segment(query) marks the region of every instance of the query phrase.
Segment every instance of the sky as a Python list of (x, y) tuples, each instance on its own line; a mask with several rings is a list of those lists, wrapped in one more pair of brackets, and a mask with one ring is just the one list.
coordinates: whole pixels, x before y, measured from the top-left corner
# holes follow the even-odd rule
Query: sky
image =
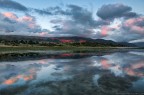
[(144, 10), (143, 3), (144, 5), (144, 0), (0, 0), (0, 35), (20, 35), (31, 36), (54, 37), (77, 36), (98, 39), (102, 39), (111, 40), (119, 42), (123, 41), (128, 42), (144, 42)]

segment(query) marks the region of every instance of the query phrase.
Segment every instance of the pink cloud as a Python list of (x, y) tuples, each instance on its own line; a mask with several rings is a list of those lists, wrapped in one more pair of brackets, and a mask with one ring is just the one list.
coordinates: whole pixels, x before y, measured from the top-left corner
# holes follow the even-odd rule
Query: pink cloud
[(24, 16), (22, 17), (18, 17), (20, 18), (16, 21), (23, 23), (27, 23), (27, 24), (29, 28), (33, 28), (37, 27), (35, 20), (35, 18), (31, 16)]
[(109, 31), (113, 30), (113, 29), (107, 26), (102, 26), (101, 31), (101, 35), (103, 36), (107, 36)]
[(139, 26), (138, 23), (144, 23), (144, 17), (140, 17), (136, 18), (132, 18), (125, 21), (124, 26), (130, 29), (130, 31), (136, 32), (142, 34), (144, 34), (144, 26)]
[(143, 33), (144, 35), (144, 27), (134, 26), (132, 26), (131, 29), (140, 33)]
[(18, 18), (14, 13), (8, 12), (2, 13), (4, 16), (10, 19), (17, 20)]
[(35, 18), (31, 16), (26, 15), (21, 17), (19, 17), (15, 14), (11, 12), (5, 12), (3, 13), (2, 13), (4, 17), (6, 17), (13, 20), (17, 21), (18, 23), (25, 24), (30, 28), (34, 28), (37, 27), (35, 20)]
[[(11, 12), (2, 12), (4, 13), (0, 13), (1, 17), (0, 19), (2, 23), (0, 25), (1, 30), (5, 32), (10, 31), (10, 34), (14, 34), (18, 35), (22, 34), (23, 35), (32, 35), (36, 36), (34, 35), (39, 36), (48, 36), (47, 29), (45, 29), (45, 30), (41, 28), (41, 26), (36, 23), (36, 20), (34, 16), (29, 15), (17, 16), (15, 13)], [(3, 20), (6, 18), (10, 21), (11, 21), (15, 23), (10, 23), (10, 22)], [(14, 32), (11, 32), (12, 31)]]
[(22, 21), (26, 21), (31, 22), (35, 19), (34, 18), (30, 16), (24, 16), (20, 19), (22, 19)]

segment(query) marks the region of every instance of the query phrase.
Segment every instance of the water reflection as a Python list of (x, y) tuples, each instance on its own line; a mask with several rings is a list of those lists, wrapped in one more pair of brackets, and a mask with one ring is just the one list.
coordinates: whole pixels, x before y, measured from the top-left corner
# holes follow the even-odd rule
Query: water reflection
[[(27, 61), (7, 62), (0, 62), (0, 95), (35, 95), (70, 95), (92, 95), (96, 94), (103, 95), (108, 94), (112, 95), (118, 93), (133, 92), (143, 92), (144, 90), (144, 86), (141, 84), (144, 84), (144, 58), (143, 51), (139, 52), (140, 51), (132, 51), (128, 52), (114, 52), (110, 54), (105, 54), (100, 56), (88, 53), (88, 54), (84, 53), (76, 54), (63, 53), (63, 54), (56, 55), (52, 58), (36, 60)], [(64, 57), (69, 57), (67, 58)]]

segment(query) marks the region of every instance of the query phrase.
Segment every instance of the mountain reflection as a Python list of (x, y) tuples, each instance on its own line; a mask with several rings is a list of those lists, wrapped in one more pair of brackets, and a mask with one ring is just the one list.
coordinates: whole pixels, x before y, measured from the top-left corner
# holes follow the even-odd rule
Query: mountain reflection
[[(6, 62), (0, 62), (0, 93), (2, 93), (2, 95), (9, 95), (10, 93), (14, 93), (10, 95), (38, 95), (41, 91), (42, 95), (59, 95), (58, 93), (70, 95), (82, 95), (85, 93), (91, 95), (97, 93), (102, 93), (99, 95), (103, 95), (111, 93), (111, 95), (115, 94), (113, 93), (135, 92), (140, 92), (144, 91), (144, 89), (141, 84), (144, 84), (144, 81), (140, 81), (144, 79), (144, 55), (141, 54), (141, 52), (134, 51), (132, 52), (114, 52), (110, 54), (105, 54), (100, 56), (98, 55), (81, 53), (79, 54), (74, 54), (65, 53), (54, 56), (57, 58), (53, 58), (34, 60), (28, 61)], [(68, 57), (69, 58), (64, 59), (62, 58), (64, 57)], [(85, 56), (85, 57), (81, 57), (81, 56)]]

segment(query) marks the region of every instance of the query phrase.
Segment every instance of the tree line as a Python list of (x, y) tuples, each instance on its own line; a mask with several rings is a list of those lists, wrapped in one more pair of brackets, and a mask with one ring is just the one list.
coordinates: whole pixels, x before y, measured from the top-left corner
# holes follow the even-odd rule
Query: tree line
[(15, 46), (26, 45), (30, 45), (45, 46), (84, 46), (99, 47), (104, 47), (108, 46), (113, 47), (117, 47), (119, 46), (122, 47), (126, 46), (118, 43), (106, 43), (92, 42), (74, 42), (68, 43), (56, 42), (42, 41), (28, 40), (0, 40), (0, 44), (7, 45)]

